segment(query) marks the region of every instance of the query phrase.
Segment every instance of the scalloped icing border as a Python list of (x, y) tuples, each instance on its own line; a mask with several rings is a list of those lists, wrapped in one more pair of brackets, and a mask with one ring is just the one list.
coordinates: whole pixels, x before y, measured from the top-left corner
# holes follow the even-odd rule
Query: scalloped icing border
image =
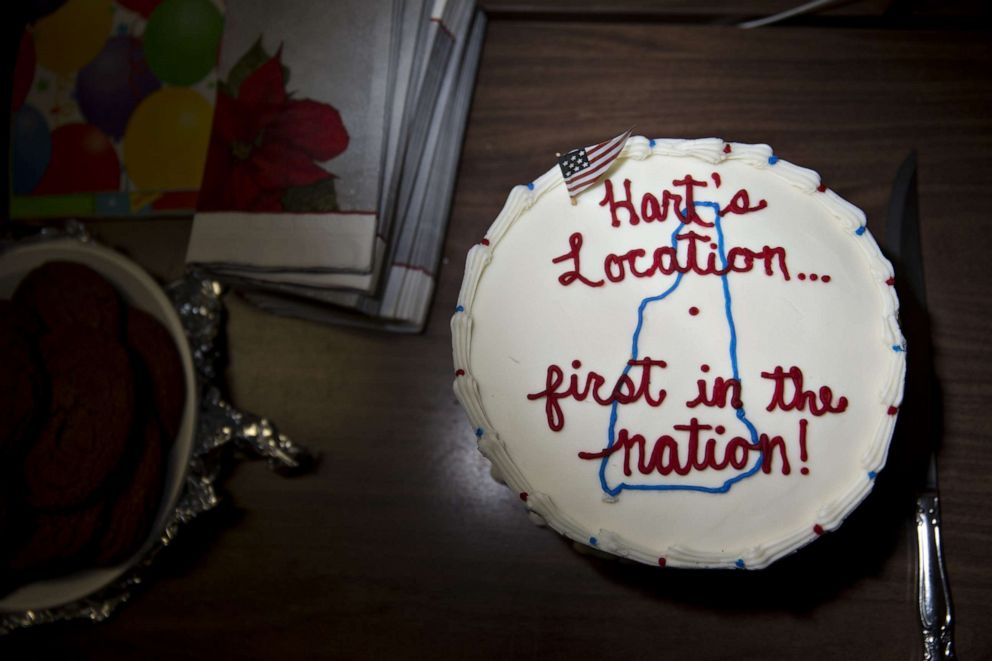
[(648, 139), (642, 136), (630, 136), (618, 159), (644, 160), (653, 155), (694, 158), (712, 164), (733, 160), (771, 172), (814, 199), (856, 240), (876, 281), (883, 301), (883, 343), (897, 354), (883, 391), (879, 393), (880, 404), (887, 408), (876, 429), (873, 443), (861, 458), (863, 473), (854, 480), (845, 494), (820, 508), (814, 521), (765, 544), (720, 553), (704, 552), (679, 544), (660, 550), (639, 546), (606, 529), (588, 530), (555, 505), (548, 495), (533, 491), (488, 419), (480, 397), (478, 384), (468, 369), (472, 336), (472, 312), (477, 286), (504, 234), (540, 197), (564, 184), (559, 167), (554, 167), (529, 184), (513, 187), (503, 208), (479, 244), (472, 247), (467, 256), (464, 276), (451, 326), (455, 373), (454, 392), (474, 426), (480, 452), (492, 463), (494, 476), (520, 495), (533, 518), (578, 543), (647, 564), (691, 568), (737, 568), (760, 569), (808, 544), (826, 531), (836, 529), (870, 492), (876, 476), (885, 464), (905, 381), (905, 342), (898, 324), (898, 302), (893, 285), (893, 269), (867, 228), (863, 211), (821, 184), (819, 173), (779, 159), (768, 145), (731, 143), (715, 138), (689, 140), (673, 139)]

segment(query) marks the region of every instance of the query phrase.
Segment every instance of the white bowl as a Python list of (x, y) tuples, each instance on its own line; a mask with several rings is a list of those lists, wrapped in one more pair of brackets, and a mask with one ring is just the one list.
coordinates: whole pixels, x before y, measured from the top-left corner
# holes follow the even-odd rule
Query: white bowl
[(128, 304), (149, 313), (161, 322), (174, 338), (180, 356), (185, 378), (186, 398), (179, 431), (168, 457), (163, 496), (149, 537), (139, 551), (126, 561), (116, 566), (81, 570), (66, 575), (27, 584), (0, 598), (0, 613), (52, 608), (81, 599), (110, 584), (130, 569), (161, 534), (169, 514), (174, 508), (182, 489), (192, 449), (196, 412), (197, 392), (191, 353), (178, 315), (160, 286), (144, 270), (114, 250), (72, 239), (59, 239), (23, 244), (0, 255), (0, 298), (10, 298), (20, 281), (33, 269), (49, 261), (70, 261), (85, 264), (110, 281)]

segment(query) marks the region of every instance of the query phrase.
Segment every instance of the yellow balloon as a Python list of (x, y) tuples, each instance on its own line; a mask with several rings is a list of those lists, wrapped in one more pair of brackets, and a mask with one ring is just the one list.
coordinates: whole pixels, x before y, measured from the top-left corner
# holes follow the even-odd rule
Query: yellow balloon
[(79, 69), (93, 59), (102, 49), (110, 34), (113, 17), (112, 0), (70, 0), (56, 11), (38, 21), (34, 29), (34, 38), (37, 60), (39, 64), (58, 74), (69, 74)]
[(181, 87), (166, 87), (155, 92), (142, 101), (130, 118), (124, 135), (123, 150), (126, 172), (138, 190), (199, 190), (206, 158), (212, 121), (212, 106), (204, 97), (192, 89)]

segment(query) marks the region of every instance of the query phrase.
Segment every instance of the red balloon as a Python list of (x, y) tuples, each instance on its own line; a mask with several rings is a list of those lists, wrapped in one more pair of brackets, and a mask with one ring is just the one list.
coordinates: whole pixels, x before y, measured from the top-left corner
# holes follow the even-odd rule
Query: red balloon
[(33, 81), (36, 67), (36, 58), (32, 32), (24, 30), (20, 43), (12, 84), (12, 103), (11, 108), (15, 111), (20, 108), (25, 100)]
[(33, 194), (61, 194), (116, 191), (120, 189), (120, 166), (117, 154), (109, 138), (92, 124), (73, 123), (64, 125), (54, 130), (51, 135), (51, 157), (49, 165)]
[(117, 0), (118, 4), (141, 15), (147, 19), (156, 7), (160, 4), (162, 0)]

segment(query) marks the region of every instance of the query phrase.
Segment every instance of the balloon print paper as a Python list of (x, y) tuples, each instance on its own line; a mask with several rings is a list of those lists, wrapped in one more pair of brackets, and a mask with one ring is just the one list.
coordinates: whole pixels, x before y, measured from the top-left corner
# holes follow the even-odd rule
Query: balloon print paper
[(13, 80), (11, 141), (12, 217), (109, 216), (190, 213), (196, 206), (209, 143), (217, 81), (216, 65), (225, 16), (218, 0), (64, 0), (33, 3), (35, 19), (22, 36)]

